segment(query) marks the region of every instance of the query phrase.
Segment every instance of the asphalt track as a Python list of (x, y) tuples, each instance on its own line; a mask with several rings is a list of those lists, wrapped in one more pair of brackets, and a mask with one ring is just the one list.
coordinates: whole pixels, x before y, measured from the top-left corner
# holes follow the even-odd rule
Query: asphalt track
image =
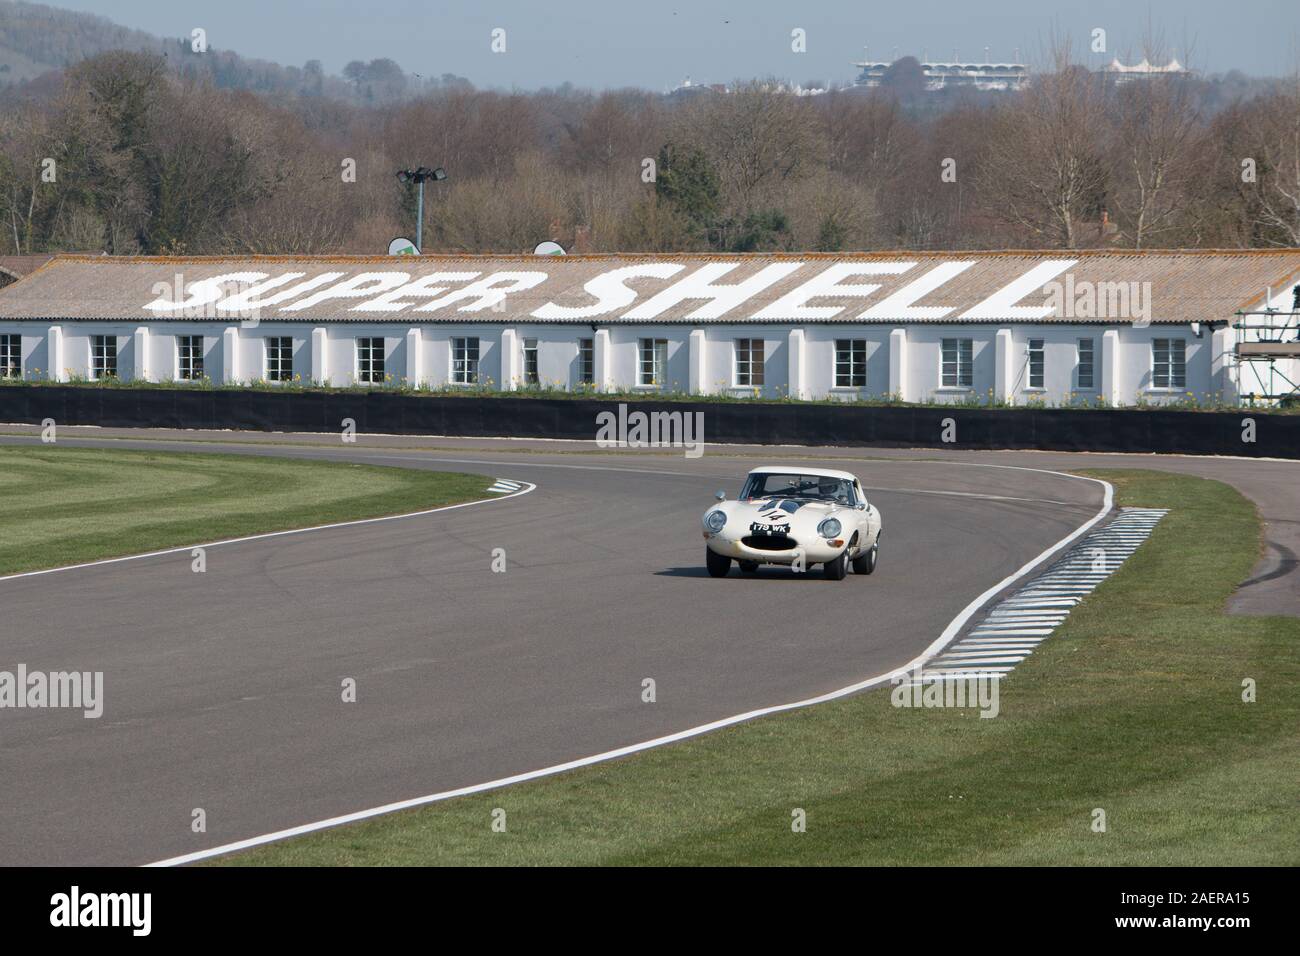
[[(734, 495), (753, 460), (745, 449), (713, 449), (702, 459), (632, 452), (573, 455), (535, 443), (528, 454), (505, 452), (489, 441), (425, 451), (433, 439), (370, 440), (339, 447), (191, 440), (180, 444), (112, 440), (112, 446), (287, 455), (480, 473), (535, 483), (531, 493), (470, 508), (224, 545), (208, 550), (206, 574), (193, 574), (188, 551), (0, 581), (0, 667), (105, 672), (105, 715), (89, 721), (78, 711), (6, 710), (0, 716), (0, 863), (137, 865), (412, 797), (510, 776), (661, 736), (745, 711), (813, 696), (901, 666), (930, 644), (969, 601), (1090, 519), (1101, 505), (1101, 485), (1030, 469), (1109, 465), (1101, 456), (982, 456), (982, 464), (918, 452), (872, 461), (847, 461), (883, 514), (886, 532), (877, 574), (835, 582), (770, 568), (754, 578), (709, 579), (704, 570), (698, 518), (719, 487)], [(813, 463), (850, 453), (771, 450)], [(1285, 572), (1263, 582), (1271, 595), (1295, 584)], [(82, 431), (66, 429), (59, 443), (96, 445)], [(340, 681), (357, 680), (357, 703), (342, 703)], [(492, 549), (505, 548), (507, 572), (491, 571)], [(207, 832), (191, 832), (193, 809), (206, 811)], [(646, 677), (656, 680), (657, 702), (640, 699)], [(1272, 464), (1243, 462), (1233, 471)]]

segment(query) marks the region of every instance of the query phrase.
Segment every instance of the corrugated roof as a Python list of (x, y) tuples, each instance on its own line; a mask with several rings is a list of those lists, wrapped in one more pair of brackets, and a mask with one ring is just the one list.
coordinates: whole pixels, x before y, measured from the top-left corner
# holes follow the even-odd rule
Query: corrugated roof
[[(273, 256), (172, 258), (62, 256), (0, 292), (0, 319), (53, 321), (234, 320), (256, 316), (261, 321), (438, 323), (548, 321), (613, 322), (837, 322), (865, 323), (1009, 321), (1118, 322), (1147, 317), (1153, 322), (1222, 321), (1263, 298), (1266, 287), (1283, 297), (1300, 277), (1300, 249), (1223, 251), (933, 252), (737, 255), (616, 254), (561, 257), (456, 255), (413, 257)], [(720, 301), (679, 295), (690, 282), (712, 282), (714, 292), (749, 281), (752, 295), (735, 293)], [(1089, 293), (1103, 305), (1089, 308)]]
[(0, 285), (7, 284), (33, 272), (54, 258), (54, 254), (33, 254), (29, 255), (8, 255), (0, 256)]

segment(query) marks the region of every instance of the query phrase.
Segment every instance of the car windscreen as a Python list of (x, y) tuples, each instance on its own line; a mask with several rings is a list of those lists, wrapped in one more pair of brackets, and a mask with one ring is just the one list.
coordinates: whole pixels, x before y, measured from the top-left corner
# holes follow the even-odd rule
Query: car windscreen
[(794, 473), (756, 473), (749, 476), (742, 494), (742, 498), (785, 497), (835, 501), (850, 505), (855, 503), (851, 481), (840, 478)]

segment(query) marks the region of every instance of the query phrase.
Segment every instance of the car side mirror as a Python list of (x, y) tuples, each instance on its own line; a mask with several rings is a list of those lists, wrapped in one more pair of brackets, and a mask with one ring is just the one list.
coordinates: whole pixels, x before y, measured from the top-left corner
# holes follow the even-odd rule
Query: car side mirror
[(726, 496), (725, 491), (719, 490), (715, 495), (715, 499), (718, 501), (726, 501)]
[(870, 507), (868, 503), (864, 501), (858, 504), (857, 507), (858, 510), (869, 510)]

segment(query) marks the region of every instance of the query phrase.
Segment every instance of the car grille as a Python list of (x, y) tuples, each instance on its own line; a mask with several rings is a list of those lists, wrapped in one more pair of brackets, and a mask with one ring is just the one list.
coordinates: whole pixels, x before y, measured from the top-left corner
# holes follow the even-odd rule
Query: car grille
[(742, 543), (748, 547), (758, 550), (769, 551), (789, 551), (797, 548), (797, 542), (792, 537), (776, 535), (752, 535), (742, 538)]

